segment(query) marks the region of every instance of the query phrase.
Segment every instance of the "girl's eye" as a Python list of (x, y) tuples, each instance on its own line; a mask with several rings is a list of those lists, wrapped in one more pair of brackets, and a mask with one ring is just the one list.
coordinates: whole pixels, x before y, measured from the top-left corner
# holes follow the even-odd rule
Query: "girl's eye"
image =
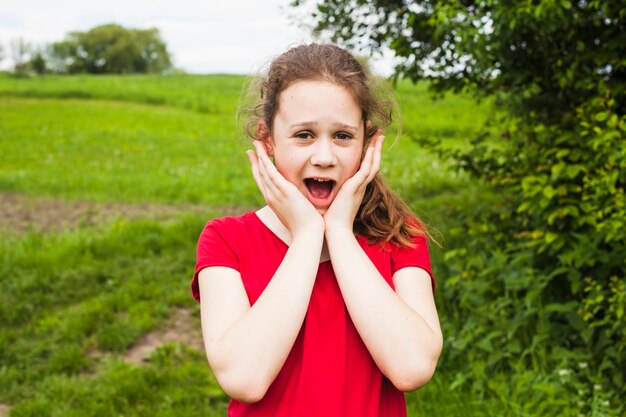
[(301, 133), (297, 133), (295, 136), (300, 139), (307, 140), (305, 139), (309, 139), (313, 136), (308, 132), (299, 132)]
[(334, 136), (338, 139), (341, 140), (347, 140), (352, 139), (352, 135), (345, 133), (338, 133)]

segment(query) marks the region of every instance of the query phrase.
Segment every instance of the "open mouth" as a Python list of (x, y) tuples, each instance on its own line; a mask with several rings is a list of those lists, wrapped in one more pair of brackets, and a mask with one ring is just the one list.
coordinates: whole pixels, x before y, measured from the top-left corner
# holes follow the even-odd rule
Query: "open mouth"
[(327, 199), (331, 194), (336, 181), (333, 180), (317, 178), (306, 178), (304, 182), (311, 196), (317, 199)]

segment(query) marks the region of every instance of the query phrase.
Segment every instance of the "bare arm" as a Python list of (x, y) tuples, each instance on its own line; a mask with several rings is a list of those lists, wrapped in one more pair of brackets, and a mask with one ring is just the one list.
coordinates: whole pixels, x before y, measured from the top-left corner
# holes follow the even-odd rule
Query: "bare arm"
[(345, 182), (331, 206), (324, 216), (326, 226), (325, 237), (334, 271), (348, 310), (356, 328), (378, 367), (399, 390), (411, 391), (425, 384), (432, 377), (442, 346), (442, 337), (433, 297), (430, 279), (426, 271), (415, 267), (404, 268), (396, 272), (393, 277), (397, 293), (392, 290), (359, 245), (353, 233), (353, 223), (367, 186), (379, 171), (383, 138), (378, 132), (367, 150), (357, 173)]
[(324, 221), (312, 205), (293, 184), (280, 175), (269, 159), (263, 147), (257, 141), (256, 146), (257, 154), (249, 152), (253, 176), (268, 205), (290, 232), (291, 242), (285, 257), (268, 285), (251, 308), (239, 273), (233, 269), (221, 267), (209, 267), (200, 272), (199, 281), (203, 335), (208, 360), (222, 388), (233, 398), (246, 402), (255, 402), (262, 398), (282, 367), (297, 337), (306, 313), (318, 268), (324, 233)]
[[(220, 385), (232, 397), (245, 402), (254, 402), (261, 399), (281, 369), (295, 341), (305, 316), (318, 266), (322, 242), (322, 233), (305, 237), (293, 241), (283, 261), (270, 282), (255, 304), (251, 308), (239, 274), (236, 270), (223, 267), (210, 267), (201, 271), (199, 277), (202, 327), (207, 357)], [(319, 245), (316, 256), (314, 248)]]
[(327, 233), (327, 242), (335, 273), (348, 310), (357, 330), (377, 365), (396, 387), (403, 391), (412, 391), (427, 383), (433, 375), (442, 347), (442, 336), (433, 297), (430, 277), (425, 270), (415, 267), (404, 268), (396, 272), (393, 277), (396, 293), (387, 283), (363, 251), (351, 231)]

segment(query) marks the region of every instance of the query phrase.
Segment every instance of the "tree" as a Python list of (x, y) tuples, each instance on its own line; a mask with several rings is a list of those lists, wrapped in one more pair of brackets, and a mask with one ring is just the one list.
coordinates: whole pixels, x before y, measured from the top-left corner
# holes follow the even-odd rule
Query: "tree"
[(15, 73), (20, 74), (25, 74), (28, 70), (28, 62), (30, 55), (32, 51), (32, 45), (21, 37), (12, 39), (10, 45), (11, 51), (11, 55), (14, 65), (14, 69)]
[(171, 58), (165, 44), (160, 37), (159, 30), (155, 28), (143, 30), (125, 28), (116, 24), (109, 24), (94, 28), (86, 32), (70, 32), (63, 41), (52, 44), (50, 49), (52, 67), (59, 71), (65, 71), (71, 73), (79, 73), (84, 72), (96, 74), (105, 73), (162, 73), (172, 69)]
[(33, 53), (31, 58), (28, 64), (31, 69), (36, 73), (41, 75), (46, 73), (48, 69), (47, 68), (47, 64), (44, 50), (39, 48)]
[[(454, 340), (447, 357), (475, 384), (485, 386), (497, 370), (516, 375), (535, 368), (550, 377), (535, 377), (533, 387), (552, 379), (551, 389), (567, 387), (582, 404), (581, 413), (613, 408), (617, 414), (625, 410), (620, 400), (626, 393), (626, 368), (622, 364), (626, 349), (626, 199), (624, 191), (626, 175), (626, 4), (623, 0), (597, 1), (578, 0), (486, 1), (321, 0), (312, 16), (314, 31), (331, 35), (332, 40), (360, 50), (375, 51), (388, 46), (399, 60), (395, 76), (428, 81), (435, 92), (466, 90), (479, 97), (494, 97), (494, 116), (465, 150), (444, 151), (436, 139), (422, 141), (457, 162), (458, 166), (496, 190), (502, 197), (498, 204), (484, 207), (481, 213), (466, 213), (456, 238), (462, 245), (446, 254), (451, 275), (444, 289), (447, 305), (454, 305)], [(573, 370), (566, 384), (556, 372), (558, 368)], [(472, 370), (463, 365), (469, 359), (475, 365)], [(294, 7), (307, 2), (295, 0)]]

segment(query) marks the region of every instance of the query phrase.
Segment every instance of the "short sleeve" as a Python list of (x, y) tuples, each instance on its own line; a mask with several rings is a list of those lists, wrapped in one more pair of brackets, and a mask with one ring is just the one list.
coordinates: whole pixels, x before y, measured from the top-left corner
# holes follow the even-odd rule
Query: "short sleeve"
[(229, 229), (224, 219), (213, 219), (207, 224), (201, 233), (198, 242), (196, 254), (196, 263), (193, 278), (191, 284), (192, 294), (197, 301), (200, 301), (198, 281), (198, 275), (201, 270), (207, 267), (214, 266), (222, 266), (239, 270), (239, 260), (235, 245), (236, 239), (229, 235)]
[(418, 267), (424, 269), (430, 275), (433, 291), (435, 291), (435, 281), (432, 269), (426, 238), (423, 236), (416, 236), (413, 240), (414, 247), (404, 247), (393, 244), (391, 256), (391, 271), (392, 275), (399, 270), (406, 267)]

